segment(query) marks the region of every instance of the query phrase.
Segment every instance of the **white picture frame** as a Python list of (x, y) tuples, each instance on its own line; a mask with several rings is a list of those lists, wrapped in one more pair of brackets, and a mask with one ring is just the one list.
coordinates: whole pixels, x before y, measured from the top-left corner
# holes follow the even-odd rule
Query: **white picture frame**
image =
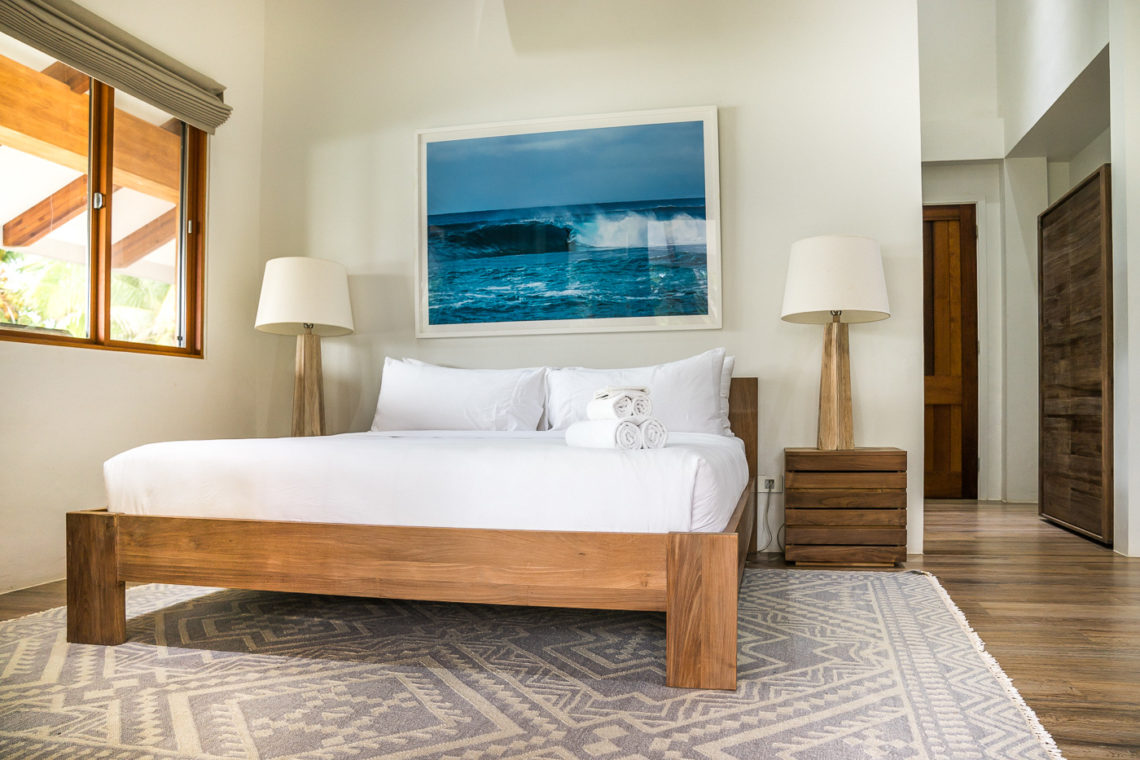
[(719, 329), (722, 325), (722, 301), (717, 107), (709, 106), (510, 122), (417, 131), (418, 173), (416, 336), (422, 338), (658, 330)]

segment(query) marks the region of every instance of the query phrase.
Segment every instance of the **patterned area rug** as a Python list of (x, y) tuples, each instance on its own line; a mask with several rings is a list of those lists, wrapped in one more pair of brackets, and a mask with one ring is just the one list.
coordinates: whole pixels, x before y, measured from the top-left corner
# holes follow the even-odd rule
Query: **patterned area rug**
[(749, 570), (740, 601), (739, 687), (736, 693), (671, 689), (664, 686), (664, 615), (408, 602), (151, 585), (128, 591), (129, 642), (113, 648), (65, 643), (63, 608), (0, 624), (0, 758), (305, 758), (332, 760), (375, 758), (621, 758), (777, 758), (792, 760), (928, 758), (969, 759), (1060, 758), (1052, 742), (934, 579), (921, 574), (786, 570)]

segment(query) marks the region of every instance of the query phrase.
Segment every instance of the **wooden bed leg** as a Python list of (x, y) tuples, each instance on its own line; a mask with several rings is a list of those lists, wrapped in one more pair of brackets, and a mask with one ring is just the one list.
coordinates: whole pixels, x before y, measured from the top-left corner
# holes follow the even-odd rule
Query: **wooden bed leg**
[(125, 582), (118, 580), (117, 553), (117, 528), (115, 516), (104, 512), (74, 512), (66, 514), (67, 552), (67, 641), (72, 643), (116, 645), (126, 640)]
[(736, 690), (738, 569), (739, 538), (736, 534), (671, 533), (668, 538), (666, 603), (667, 651), (666, 655), (667, 685), (673, 687)]

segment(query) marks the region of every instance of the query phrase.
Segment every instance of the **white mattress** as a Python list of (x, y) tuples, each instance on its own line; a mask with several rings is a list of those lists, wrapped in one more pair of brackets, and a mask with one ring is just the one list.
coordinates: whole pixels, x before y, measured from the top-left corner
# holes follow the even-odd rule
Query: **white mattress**
[(622, 532), (717, 531), (723, 530), (748, 479), (743, 443), (735, 437), (701, 434), (670, 434), (667, 447), (658, 450), (618, 451), (567, 447), (563, 431), (504, 433), (416, 431), (355, 433), (317, 438), (246, 439), (157, 443), (141, 446), (113, 457), (104, 464), (109, 510), (132, 514), (443, 527)]

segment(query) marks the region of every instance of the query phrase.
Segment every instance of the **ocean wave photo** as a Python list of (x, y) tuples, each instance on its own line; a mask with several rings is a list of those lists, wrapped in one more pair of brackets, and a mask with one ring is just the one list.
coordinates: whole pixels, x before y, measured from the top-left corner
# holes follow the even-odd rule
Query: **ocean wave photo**
[(708, 313), (705, 213), (703, 199), (680, 199), (663, 201), (611, 203), (437, 215), (428, 218), (428, 280), (431, 324), (446, 324), (598, 318), (695, 315)]
[[(420, 326), (426, 336), (445, 326), (503, 325), (495, 330), (523, 332), (546, 326), (538, 323), (579, 321), (591, 330), (630, 329), (629, 318), (651, 319), (633, 325), (637, 329), (679, 325), (714, 326), (720, 307), (717, 287), (710, 288), (709, 272), (719, 273), (719, 246), (714, 225), (718, 212), (715, 188), (715, 109), (688, 109), (688, 120), (643, 122), (598, 127), (595, 120), (583, 116), (588, 128), (522, 132), (500, 125), (421, 132), (425, 185), (421, 233)], [(433, 334), (475, 333), (441, 329)], [(628, 320), (607, 327), (602, 320)]]

